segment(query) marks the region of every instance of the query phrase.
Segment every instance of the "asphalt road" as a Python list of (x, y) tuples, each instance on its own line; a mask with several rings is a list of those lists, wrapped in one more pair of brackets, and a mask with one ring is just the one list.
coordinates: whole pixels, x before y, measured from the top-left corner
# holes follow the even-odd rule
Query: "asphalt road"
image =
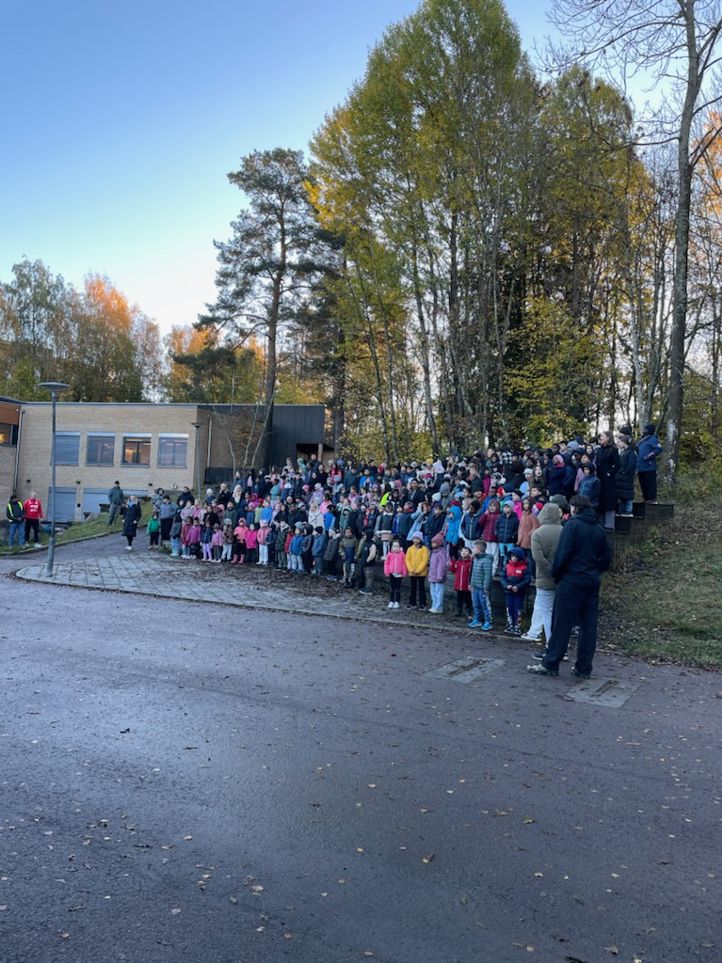
[[(0, 958), (3, 963), (158, 961), (193, 963), (348, 963), (509, 963), (513, 961), (678, 963), (722, 960), (720, 893), (722, 677), (600, 656), (596, 673), (638, 687), (621, 709), (570, 701), (571, 680), (532, 678), (525, 671), (529, 650), (524, 644), (311, 617), (25, 583), (12, 577), (17, 561), (0, 561), (4, 616), (0, 625)], [(472, 682), (428, 676), (429, 672), (467, 656), (502, 660)], [(70, 555), (121, 553), (122, 541), (115, 538), (62, 549)]]

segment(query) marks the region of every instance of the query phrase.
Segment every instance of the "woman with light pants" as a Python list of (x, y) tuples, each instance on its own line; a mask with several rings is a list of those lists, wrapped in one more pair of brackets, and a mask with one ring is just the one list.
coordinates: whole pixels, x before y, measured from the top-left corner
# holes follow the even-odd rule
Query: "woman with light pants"
[(531, 623), (527, 632), (522, 638), (528, 641), (537, 642), (541, 640), (541, 631), (544, 630), (545, 641), (548, 643), (551, 633), (552, 614), (556, 585), (551, 575), (551, 568), (561, 533), (561, 509), (555, 503), (549, 503), (542, 508), (538, 516), (539, 526), (531, 535), (531, 551), (536, 567), (535, 587), (536, 591), (535, 600)]

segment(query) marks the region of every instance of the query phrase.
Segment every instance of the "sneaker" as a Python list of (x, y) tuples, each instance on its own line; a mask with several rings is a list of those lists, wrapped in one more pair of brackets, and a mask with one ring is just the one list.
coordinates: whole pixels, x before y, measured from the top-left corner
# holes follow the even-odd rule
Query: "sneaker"
[(481, 625), (482, 631), (490, 631), (492, 628), (492, 624), (490, 622), (486, 622)]
[(513, 636), (515, 633), (514, 627), (508, 624), (504, 630), (504, 634), (507, 635)]
[(548, 676), (558, 676), (558, 670), (548, 668), (541, 663), (535, 663), (533, 664), (527, 665), (527, 671), (532, 674)]
[(543, 659), (546, 653), (546, 649), (542, 649), (541, 651), (532, 655), (532, 658), (538, 661), (544, 660)]
[(395, 603), (392, 601), (391, 600), (388, 604), (387, 608), (390, 609), (394, 609), (395, 607)]
[(468, 623), (468, 627), (472, 628), (481, 627), (482, 627), (482, 623), (481, 623), (475, 619)]
[(127, 551), (132, 551), (132, 547), (131, 545), (127, 545), (126, 548)]
[(394, 609), (398, 609), (400, 608), (400, 604), (399, 602), (395, 602), (394, 605)]
[(590, 677), (590, 673), (585, 673), (579, 672), (574, 666), (571, 670), (571, 676), (577, 679), (584, 680), (588, 680)]
[(40, 542), (37, 542), (33, 544), (35, 548), (39, 548), (41, 547), (41, 543)]
[(521, 636), (522, 640), (534, 643), (538, 643), (541, 641), (541, 637), (534, 637), (527, 634)]

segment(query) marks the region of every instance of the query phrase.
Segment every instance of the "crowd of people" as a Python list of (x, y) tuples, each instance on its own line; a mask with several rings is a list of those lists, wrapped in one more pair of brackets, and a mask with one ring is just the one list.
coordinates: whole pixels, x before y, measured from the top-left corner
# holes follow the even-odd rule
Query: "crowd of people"
[[(656, 462), (662, 450), (653, 425), (648, 425), (636, 444), (629, 429), (602, 432), (594, 443), (579, 436), (546, 449), (488, 449), (468, 457), (390, 465), (339, 458), (325, 465), (315, 459), (288, 459), (282, 468), (239, 475), (198, 499), (187, 487), (175, 500), (158, 489), (148, 529), (150, 550), (166, 546), (174, 558), (220, 565), (272, 567), (341, 582), (346, 587), (371, 596), (375, 579), (383, 573), (388, 582), (388, 607), (417, 609), (440, 615), (445, 609), (447, 591), (453, 578), (452, 614), (467, 618), (469, 626), (487, 632), (493, 627), (489, 594), (493, 579), (499, 580), (506, 602), (506, 632), (521, 637), (525, 594), (532, 583), (536, 589), (532, 620), (523, 638), (549, 643), (559, 571), (554, 570), (554, 556), (564, 526), (574, 517), (599, 531), (614, 527), (616, 514), (631, 514), (636, 475), (645, 500), (656, 500)], [(596, 537), (598, 574), (610, 563)], [(110, 503), (121, 503), (122, 493), (114, 492)], [(124, 531), (130, 549), (135, 531)]]
[[(558, 667), (548, 653), (566, 651), (567, 640), (550, 649), (554, 625), (566, 626), (571, 611), (577, 625), (582, 624), (583, 649), (593, 652), (596, 639), (596, 610), (592, 602), (598, 591), (600, 573), (609, 565), (608, 544), (603, 528), (614, 528), (616, 514), (631, 514), (636, 475), (644, 500), (656, 501), (656, 467), (662, 448), (652, 423), (635, 444), (630, 427), (602, 432), (594, 442), (578, 436), (547, 448), (489, 449), (464, 457), (390, 464), (341, 457), (326, 464), (312, 458), (287, 459), (283, 468), (242, 474), (197, 498), (187, 486), (174, 500), (160, 488), (156, 491), (148, 524), (149, 550), (166, 548), (174, 558), (220, 565), (270, 567), (340, 582), (346, 587), (371, 596), (377, 572), (388, 579), (389, 609), (400, 609), (406, 585), (405, 607), (437, 614), (444, 612), (446, 592), (453, 578), (453, 615), (484, 632), (492, 629), (490, 591), (493, 579), (499, 580), (505, 599), (507, 633), (521, 637), (524, 602), (530, 584), (536, 585), (534, 608), (524, 639), (547, 642), (535, 672), (555, 675)], [(116, 483), (108, 493), (110, 526), (118, 514), (123, 515), (123, 534), (131, 551), (141, 517), (141, 505)], [(11, 536), (27, 538), (42, 516), (42, 507), (33, 492), (24, 504), (13, 495), (7, 507)], [(559, 587), (566, 574), (567, 584), (563, 619), (559, 614)], [(589, 675), (591, 656), (574, 667), (583, 676)], [(562, 543), (563, 528), (576, 538)], [(578, 607), (588, 595), (588, 611)], [(557, 553), (564, 544), (563, 565)]]

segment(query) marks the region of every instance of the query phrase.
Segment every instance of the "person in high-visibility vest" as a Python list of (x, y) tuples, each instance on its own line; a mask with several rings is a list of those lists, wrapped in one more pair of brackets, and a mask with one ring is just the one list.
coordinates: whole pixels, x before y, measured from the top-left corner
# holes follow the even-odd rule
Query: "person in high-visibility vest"
[(25, 544), (23, 525), (23, 504), (15, 494), (12, 493), (6, 507), (6, 518), (8, 522), (8, 539), (10, 548), (16, 543), (21, 546)]

